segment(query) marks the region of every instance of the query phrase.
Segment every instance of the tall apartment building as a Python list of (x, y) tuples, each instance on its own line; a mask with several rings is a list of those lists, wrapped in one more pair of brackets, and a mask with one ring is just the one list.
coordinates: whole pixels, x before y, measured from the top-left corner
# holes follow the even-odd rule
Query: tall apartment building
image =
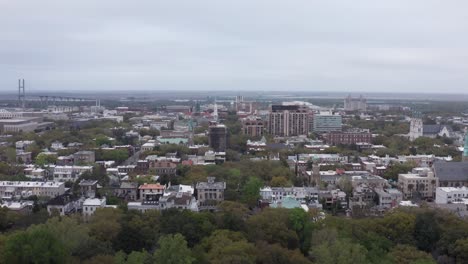
[(225, 125), (221, 124), (214, 123), (209, 126), (209, 133), (208, 137), (209, 141), (209, 145), (214, 151), (219, 152), (224, 152), (226, 151), (227, 141), (227, 129)]
[(263, 120), (259, 117), (248, 117), (241, 120), (242, 126), (242, 133), (251, 137), (260, 137), (264, 135), (264, 133), (265, 121)]
[(357, 98), (352, 98), (350, 95), (344, 99), (344, 107), (345, 111), (366, 111), (367, 109), (367, 99), (365, 99), (361, 94), (361, 96)]
[(341, 132), (342, 130), (342, 116), (337, 113), (334, 113), (330, 111), (331, 112), (321, 112), (317, 114), (314, 115), (313, 120), (313, 124), (314, 132), (320, 133), (336, 131)]
[(308, 135), (309, 131), (309, 112), (307, 107), (296, 105), (272, 105), (269, 115), (268, 126), (268, 130), (270, 134), (277, 136), (289, 136)]

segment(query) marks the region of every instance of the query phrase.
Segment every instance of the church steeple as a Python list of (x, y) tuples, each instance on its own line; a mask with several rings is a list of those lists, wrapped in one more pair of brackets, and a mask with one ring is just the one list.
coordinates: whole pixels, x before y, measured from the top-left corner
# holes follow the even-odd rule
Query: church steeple
[(215, 98), (214, 107), (213, 116), (215, 120), (218, 120), (218, 111), (216, 99)]
[(464, 150), (462, 160), (464, 161), (468, 161), (468, 132), (466, 132), (464, 142)]

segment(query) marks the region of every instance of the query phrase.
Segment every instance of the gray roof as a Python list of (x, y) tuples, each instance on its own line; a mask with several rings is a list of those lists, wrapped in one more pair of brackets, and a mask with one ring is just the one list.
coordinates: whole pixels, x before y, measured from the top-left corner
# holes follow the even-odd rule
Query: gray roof
[(423, 134), (437, 134), (445, 127), (447, 127), (447, 129), (450, 133), (451, 132), (453, 131), (451, 127), (452, 126), (436, 124), (434, 125), (423, 125)]
[(440, 181), (468, 181), (468, 162), (450, 162), (439, 161), (435, 162), (433, 166), (434, 166), (435, 176), (439, 178)]
[(226, 187), (226, 183), (224, 182), (198, 182), (196, 185), (196, 189), (223, 189), (223, 191)]
[(120, 188), (123, 189), (136, 189), (138, 188), (138, 184), (135, 182), (123, 182), (120, 184)]

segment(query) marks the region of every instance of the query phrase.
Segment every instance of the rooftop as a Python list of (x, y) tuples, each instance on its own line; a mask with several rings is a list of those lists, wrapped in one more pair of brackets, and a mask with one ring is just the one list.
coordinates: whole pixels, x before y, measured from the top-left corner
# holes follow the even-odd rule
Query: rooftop
[(88, 198), (83, 202), (83, 206), (100, 206), (105, 205), (106, 200), (105, 198), (101, 199), (97, 198)]
[(156, 184), (148, 184), (146, 183), (140, 186), (139, 187), (140, 190), (144, 190), (155, 189), (164, 190), (165, 188), (165, 186), (158, 183)]
[(438, 161), (433, 164), (434, 168), (435, 176), (439, 178), (442, 181), (468, 181), (468, 162), (450, 162)]
[(43, 187), (56, 188), (61, 186), (65, 186), (63, 182), (56, 182), (50, 181), (46, 182), (26, 181), (0, 181), (0, 186), (20, 187)]

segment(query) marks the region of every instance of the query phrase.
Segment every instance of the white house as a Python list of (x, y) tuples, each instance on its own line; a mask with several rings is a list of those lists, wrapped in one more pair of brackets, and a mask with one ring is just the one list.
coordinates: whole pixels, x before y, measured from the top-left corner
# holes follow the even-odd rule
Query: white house
[(55, 181), (64, 181), (62, 182), (69, 181), (76, 181), (79, 177), (82, 174), (86, 172), (92, 172), (93, 168), (92, 166), (55, 166), (53, 174), (53, 177)]
[(435, 201), (437, 204), (441, 204), (458, 203), (465, 201), (464, 200), (468, 201), (468, 187), (462, 186), (464, 187), (437, 187), (436, 190), (436, 197)]

